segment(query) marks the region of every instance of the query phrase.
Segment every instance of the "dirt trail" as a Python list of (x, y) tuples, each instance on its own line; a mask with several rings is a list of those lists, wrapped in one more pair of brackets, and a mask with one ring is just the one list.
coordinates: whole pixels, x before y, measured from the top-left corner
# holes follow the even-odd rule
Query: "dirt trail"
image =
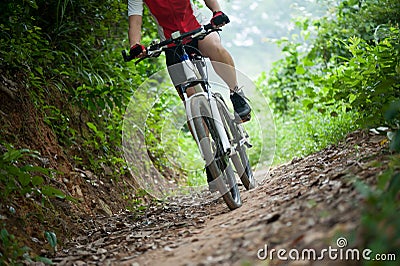
[[(345, 141), (302, 159), (296, 159), (289, 163), (275, 168), (268, 173), (258, 171), (258, 175), (268, 175), (264, 182), (251, 191), (242, 191), (243, 207), (230, 212), (222, 200), (210, 201), (199, 195), (178, 199), (167, 204), (153, 206), (139, 219), (131, 213), (123, 213), (110, 217), (99, 217), (90, 222), (87, 234), (69, 243), (70, 248), (62, 250), (53, 261), (60, 265), (228, 265), (268, 265), (267, 261), (259, 259), (256, 255), (266, 256), (260, 249), (282, 249), (312, 249), (319, 251), (330, 246), (337, 248), (336, 241), (337, 237), (348, 237), (348, 233), (358, 228), (363, 197), (354, 189), (354, 183), (357, 179), (370, 184), (375, 182), (376, 176), (387, 167), (386, 137), (365, 132), (355, 132), (347, 137)], [(292, 261), (293, 264), (319, 264), (314, 261)], [(279, 264), (283, 263), (274, 256), (271, 264)], [(382, 162), (378, 167), (374, 161)], [(319, 261), (325, 265), (328, 261)]]

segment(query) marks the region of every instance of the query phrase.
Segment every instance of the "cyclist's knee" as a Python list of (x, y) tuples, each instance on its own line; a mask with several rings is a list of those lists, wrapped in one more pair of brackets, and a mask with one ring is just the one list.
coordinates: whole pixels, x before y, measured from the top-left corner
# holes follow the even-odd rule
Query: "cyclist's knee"
[(225, 48), (222, 45), (220, 39), (218, 35), (211, 34), (208, 36), (203, 40), (199, 41), (199, 48), (203, 55), (207, 56), (205, 57), (210, 57), (214, 55), (214, 56), (226, 52)]

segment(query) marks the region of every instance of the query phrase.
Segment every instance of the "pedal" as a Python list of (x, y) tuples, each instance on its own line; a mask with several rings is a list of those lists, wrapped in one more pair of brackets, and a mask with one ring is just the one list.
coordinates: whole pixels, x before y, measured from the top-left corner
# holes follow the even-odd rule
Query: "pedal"
[(248, 140), (246, 136), (245, 138), (241, 139), (239, 143), (240, 147), (241, 146), (245, 145), (247, 148), (252, 148), (253, 146)]
[(253, 146), (251, 143), (247, 142), (245, 142), (245, 144), (248, 148), (252, 148)]

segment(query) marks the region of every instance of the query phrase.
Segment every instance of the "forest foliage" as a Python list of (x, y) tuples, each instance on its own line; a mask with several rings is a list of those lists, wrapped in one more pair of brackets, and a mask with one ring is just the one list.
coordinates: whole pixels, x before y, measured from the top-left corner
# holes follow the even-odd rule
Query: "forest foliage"
[[(72, 165), (103, 175), (105, 168), (111, 169), (113, 178), (125, 175), (128, 169), (122, 155), (121, 139), (123, 115), (132, 95), (143, 81), (164, 66), (161, 59), (148, 60), (137, 66), (123, 63), (120, 50), (128, 47), (127, 32), (126, 2), (117, 0), (90, 1), (60, 0), (56, 1), (34, 0), (8, 0), (0, 2), (0, 74), (9, 78), (17, 77), (21, 88), (38, 111), (46, 124), (55, 133), (58, 143), (68, 156)], [(270, 73), (262, 75), (257, 83), (267, 96), (277, 120), (285, 132), (278, 128), (278, 136), (284, 142), (278, 143), (278, 148), (285, 148), (281, 157), (285, 160), (308, 153), (323, 146), (358, 127), (386, 125), (393, 129), (392, 150), (400, 151), (400, 43), (399, 39), (400, 5), (399, 0), (341, 0), (328, 2), (329, 12), (319, 19), (297, 18), (296, 25), (300, 31), (298, 35), (278, 40), (284, 57), (274, 63)], [(2, 198), (1, 209), (17, 198), (23, 198), (33, 193), (45, 200), (51, 197), (65, 198), (67, 194), (48, 185), (50, 179), (57, 175), (57, 170), (36, 166), (35, 161), (41, 158), (35, 151), (24, 149), (19, 133), (2, 130), (0, 137), (0, 186)], [(24, 252), (15, 252), (14, 240), (4, 228), (0, 238), (12, 251), (0, 250), (9, 261), (23, 256)], [(143, 28), (143, 42), (148, 43), (157, 37), (154, 23), (149, 16), (145, 16)], [(397, 189), (398, 172), (394, 165), (385, 180), (394, 184), (390, 189)], [(155, 149), (153, 155), (161, 168), (164, 164), (164, 153)], [(373, 221), (368, 211), (367, 216), (368, 227), (375, 226), (388, 216), (382, 216), (380, 220)], [(367, 192), (372, 201), (385, 197), (383, 193)], [(161, 116), (168, 106), (161, 105), (156, 111), (156, 116)], [(308, 129), (303, 136), (293, 136), (292, 131)], [(157, 127), (157, 120), (151, 120), (151, 126)], [(27, 157), (32, 165), (23, 163)], [(155, 143), (159, 139), (149, 139)], [(391, 211), (398, 207), (390, 206)]]
[[(127, 40), (127, 18), (126, 3), (122, 1), (74, 1), (70, 0), (50, 1), (24, 1), (1, 1), (0, 6), (2, 13), (0, 20), (1, 29), (0, 36), (0, 48), (1, 68), (6, 77), (18, 72), (23, 79), (19, 82), (26, 85), (25, 89), (43, 116), (46, 123), (56, 134), (60, 145), (71, 150), (79, 150), (79, 153), (72, 153), (76, 165), (86, 165), (101, 171), (100, 164), (121, 164), (118, 151), (121, 141), (121, 129), (123, 113), (135, 88), (145, 79), (148, 74), (154, 72), (159, 66), (150, 62), (137, 68), (124, 64), (120, 51), (130, 46)], [(155, 38), (154, 23), (148, 18), (144, 23), (145, 38)], [(116, 171), (117, 176), (122, 168)], [(8, 141), (5, 135), (3, 141)]]
[[(79, 204), (83, 203), (72, 197), (59, 181), (67, 178), (69, 173), (61, 173), (58, 165), (48, 164), (51, 159), (35, 150), (47, 150), (42, 147), (33, 145), (27, 137), (28, 131), (41, 132), (42, 121), (50, 129), (62, 151), (58, 156), (65, 154), (71, 167), (70, 171), (77, 169), (89, 170), (101, 178), (113, 178), (117, 183), (120, 177), (126, 175), (127, 168), (122, 155), (121, 138), (122, 118), (126, 107), (135, 89), (146, 77), (162, 65), (149, 62), (137, 67), (125, 64), (122, 59), (121, 50), (130, 46), (127, 40), (127, 10), (125, 1), (82, 1), (64, 0), (54, 1), (34, 0), (30, 1), (18, 0), (16, 1), (1, 1), (0, 6), (0, 73), (2, 78), (15, 85), (13, 90), (4, 89), (1, 96), (3, 105), (8, 100), (7, 106), (14, 101), (16, 106), (33, 106), (35, 110), (33, 116), (37, 124), (24, 123), (23, 128), (17, 128), (13, 116), (7, 114), (11, 109), (3, 109), (0, 117), (2, 122), (0, 140), (0, 178), (1, 210), (0, 260), (11, 264), (30, 254), (30, 249), (21, 246), (14, 234), (20, 237), (24, 235), (26, 230), (7, 224), (7, 217), (35, 227), (37, 220), (44, 225), (39, 225), (37, 237), (46, 239), (46, 230), (57, 230), (56, 221), (58, 211), (52, 201), (53, 197)], [(154, 38), (156, 33), (154, 23), (148, 15), (143, 24), (144, 40)], [(19, 207), (31, 206), (32, 211), (25, 216)], [(69, 233), (66, 227), (58, 229), (57, 233), (64, 234), (60, 241)], [(120, 195), (130, 201), (135, 192), (131, 191), (131, 196)], [(21, 113), (20, 117), (25, 119), (33, 114)], [(38, 219), (30, 219), (33, 214)], [(36, 260), (46, 260), (37, 256)]]
[[(359, 111), (363, 122), (368, 122), (371, 127), (384, 121), (384, 109), (400, 98), (399, 81), (400, 70), (399, 39), (400, 5), (399, 1), (386, 0), (380, 1), (341, 1), (339, 5), (333, 9), (335, 13), (315, 21), (299, 20), (295, 23), (302, 29), (300, 40), (296, 42), (282, 41), (283, 51), (290, 55), (276, 64), (284, 65), (284, 68), (277, 67), (270, 84), (274, 84), (271, 94), (276, 103), (275, 109), (282, 111), (290, 109), (291, 102), (301, 101), (304, 107), (311, 109), (332, 105), (341, 106), (347, 110), (352, 109)], [(317, 34), (314, 40), (308, 41), (308, 37), (313, 33)], [(274, 83), (274, 79), (278, 80), (283, 77), (284, 79)], [(283, 84), (283, 91), (277, 88)], [(283, 70), (288, 72), (279, 73)]]
[[(278, 156), (288, 159), (296, 153), (301, 156), (336, 141), (353, 129), (384, 126), (389, 128), (390, 150), (400, 152), (400, 34), (399, 30), (400, 18), (400, 2), (396, 0), (346, 0), (342, 1), (329, 1), (331, 7), (323, 18), (313, 20), (306, 17), (295, 20), (300, 33), (289, 38), (284, 38), (278, 41), (284, 54), (283, 58), (275, 63), (268, 76), (263, 76), (259, 81), (263, 91), (267, 94), (281, 129), (276, 129), (282, 137), (278, 141)], [(369, 187), (360, 181), (356, 187), (366, 200), (361, 223), (361, 231), (366, 232), (361, 238), (363, 247), (372, 249), (376, 252), (398, 254), (398, 241), (400, 237), (399, 214), (399, 153), (392, 155), (386, 172), (378, 175), (378, 184), (376, 188)], [(382, 228), (390, 228), (394, 231), (388, 232)]]
[[(283, 38), (278, 41), (283, 53), (283, 58), (275, 62), (268, 76), (263, 76), (259, 81), (263, 91), (267, 94), (273, 109), (278, 118), (282, 117), (286, 120), (297, 122), (288, 126), (295, 127), (300, 124), (319, 117), (324, 125), (310, 124), (307, 134), (316, 147), (311, 147), (306, 152), (314, 151), (324, 145), (326, 140), (332, 138), (331, 141), (358, 127), (371, 127), (383, 125), (389, 125), (396, 129), (399, 121), (398, 102), (400, 97), (399, 82), (400, 71), (399, 36), (400, 2), (390, 0), (377, 0), (365, 1), (351, 0), (349, 1), (329, 1), (327, 14), (319, 19), (312, 19), (305, 17), (297, 18), (295, 22), (300, 32), (289, 38)], [(398, 130), (393, 142), (393, 148), (398, 150), (399, 144), (399, 135)], [(295, 150), (301, 150), (294, 140)]]

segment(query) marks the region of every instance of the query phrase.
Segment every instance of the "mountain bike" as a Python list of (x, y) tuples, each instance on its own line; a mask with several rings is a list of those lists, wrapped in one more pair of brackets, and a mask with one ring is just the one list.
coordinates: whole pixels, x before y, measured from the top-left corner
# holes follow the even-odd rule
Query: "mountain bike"
[[(182, 49), (181, 63), (173, 66), (175, 79), (174, 84), (183, 97), (185, 108), (190, 129), (205, 163), (206, 171), (212, 176), (213, 180), (211, 185), (219, 191), (228, 207), (232, 210), (240, 207), (242, 203), (233, 165), (245, 188), (249, 190), (255, 187), (256, 183), (247, 154), (246, 149), (252, 147), (249, 141), (249, 136), (242, 125), (229, 109), (220, 93), (212, 91), (208, 78), (207, 65), (204, 58), (199, 51), (197, 54), (186, 54), (186, 44), (188, 40), (202, 39), (212, 32), (221, 31), (208, 24), (195, 30), (184, 33), (175, 32), (171, 38), (163, 41), (153, 41), (151, 45), (146, 48), (147, 52), (145, 56), (136, 60), (135, 65), (147, 58), (159, 56), (172, 44)], [(121, 51), (125, 62), (135, 59), (135, 57), (127, 54), (126, 51)], [(188, 88), (194, 89), (190, 96), (187, 92)]]

